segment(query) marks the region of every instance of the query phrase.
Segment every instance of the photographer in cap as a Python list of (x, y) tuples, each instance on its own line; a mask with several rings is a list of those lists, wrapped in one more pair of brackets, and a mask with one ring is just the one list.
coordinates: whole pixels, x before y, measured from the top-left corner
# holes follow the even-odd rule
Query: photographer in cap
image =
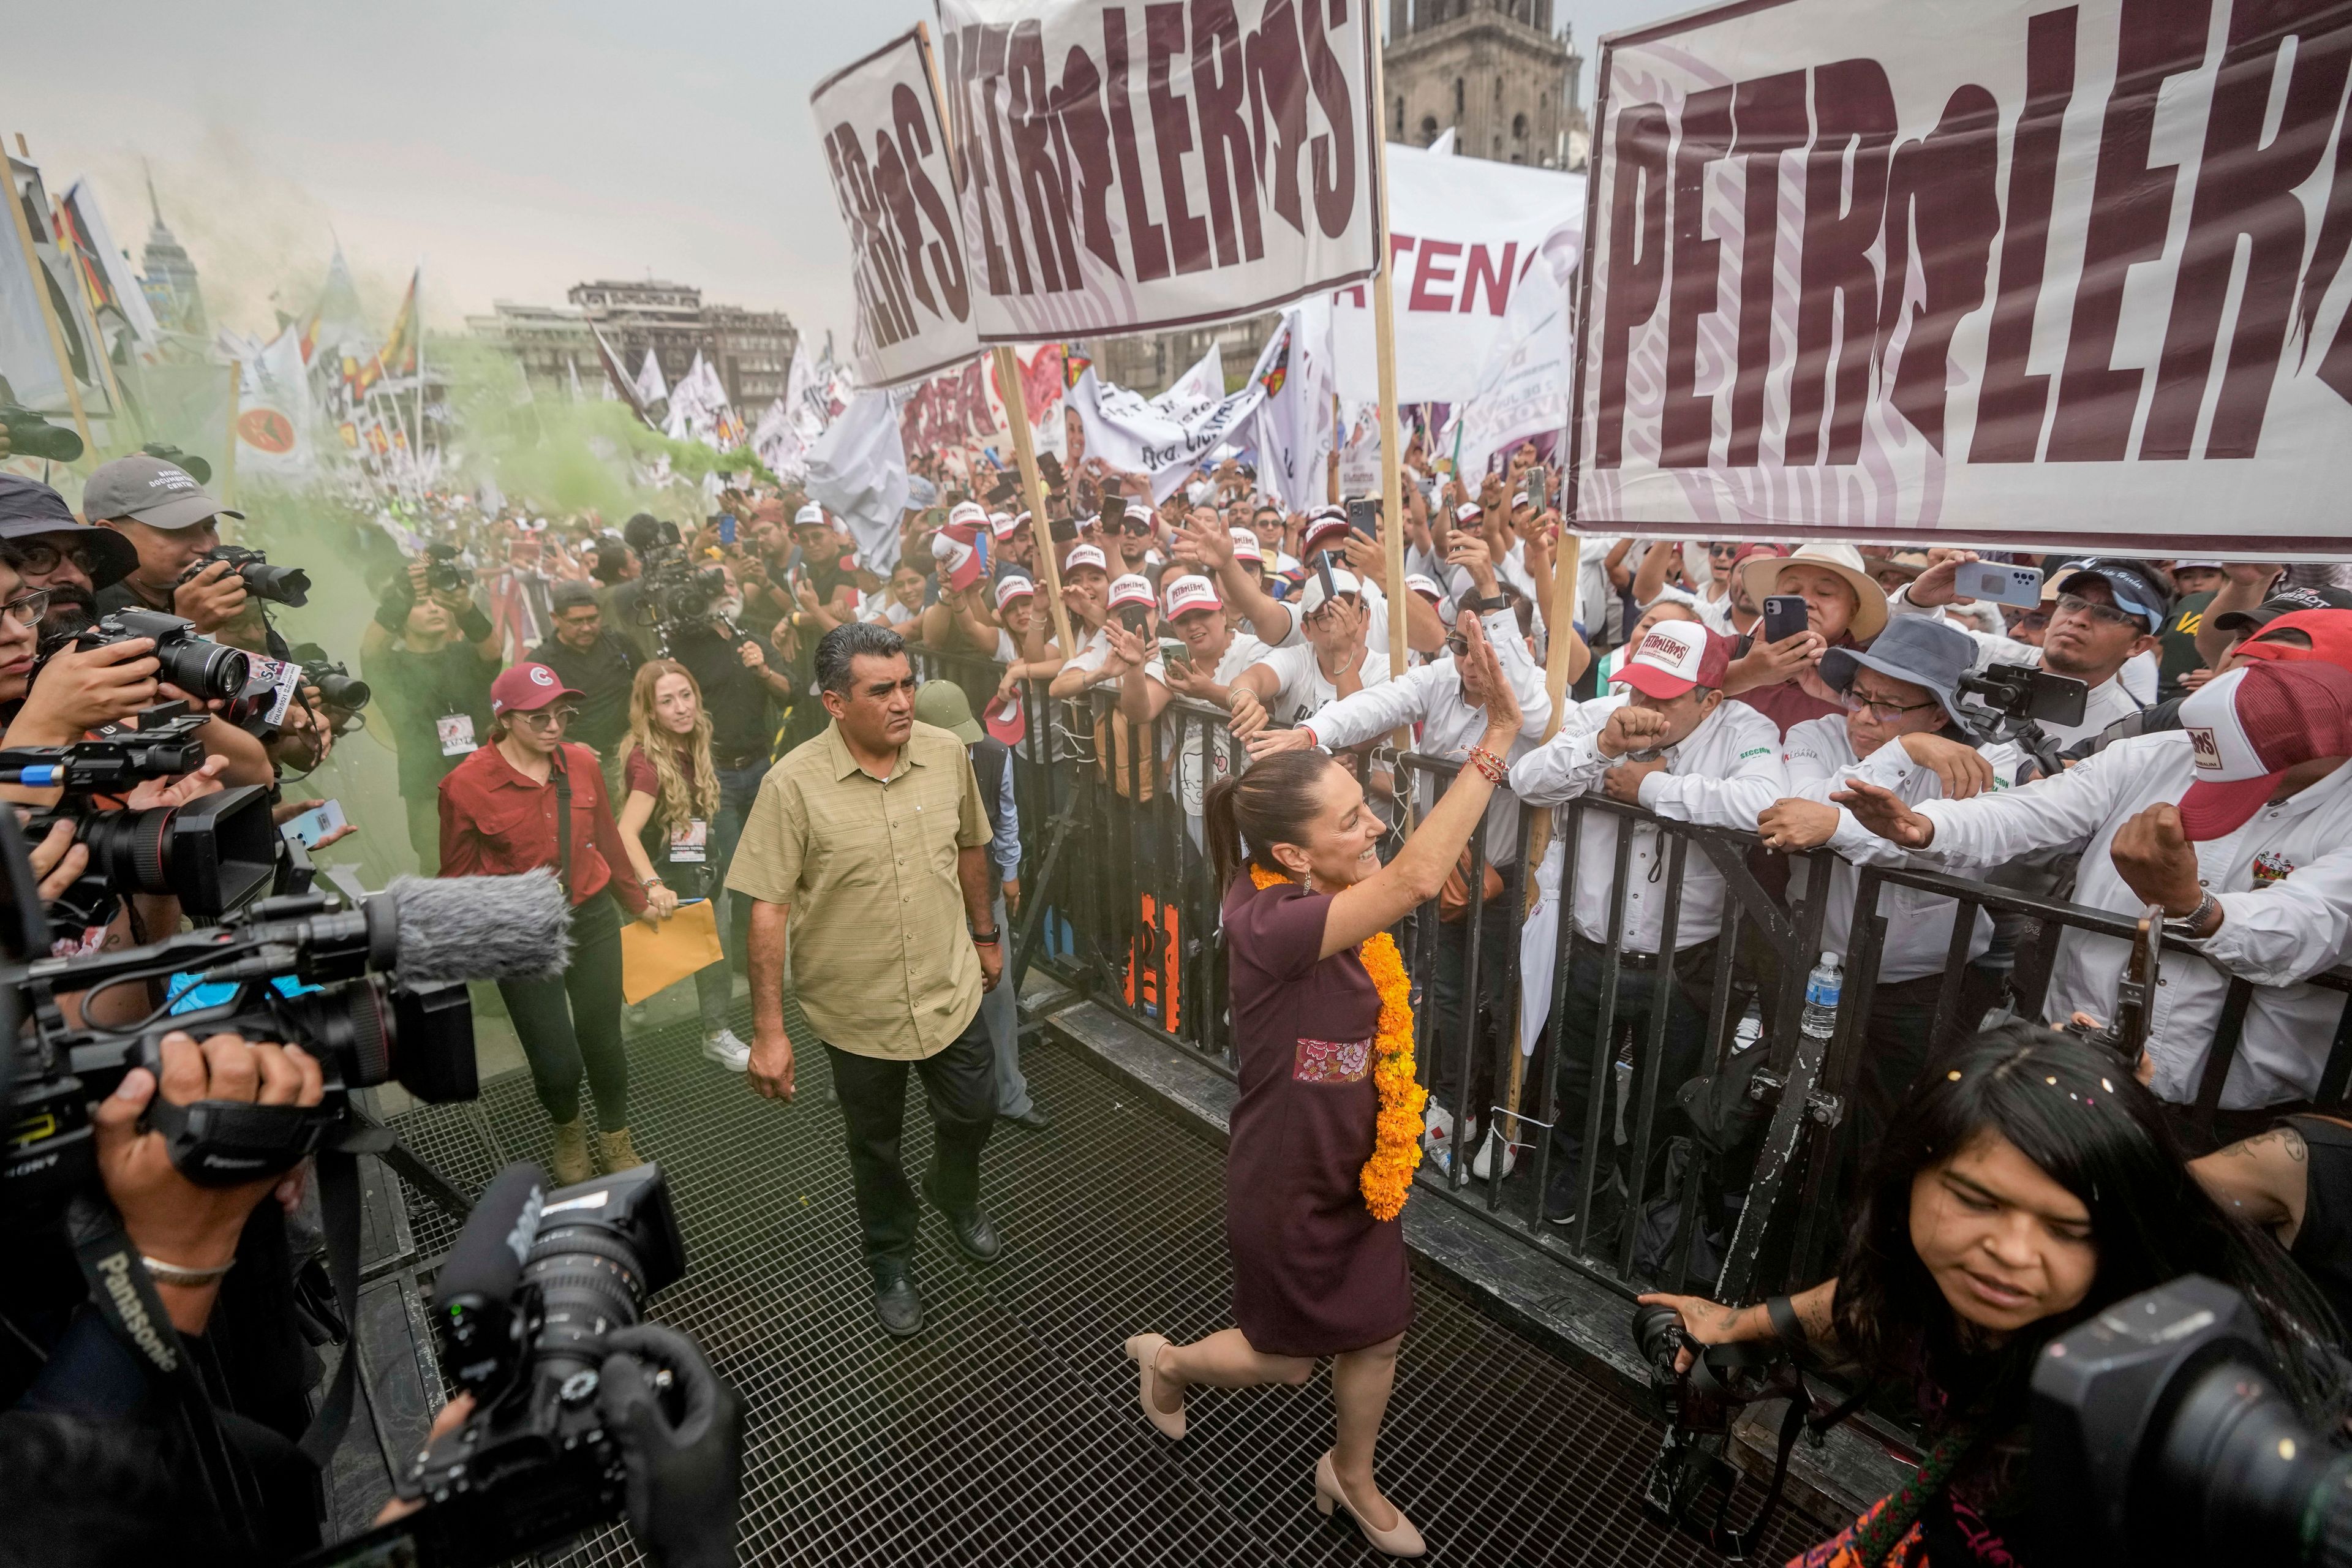
[(620, 742), (628, 729), (630, 699), (635, 672), (644, 660), (625, 639), (604, 626), (602, 608), (591, 584), (572, 579), (555, 584), (550, 593), (553, 634), (530, 653), (529, 660), (552, 668), (567, 686), (581, 692), (568, 738), (596, 750), (611, 798), (623, 799), (619, 761)]
[(268, 655), (257, 620), (247, 613), (248, 593), (236, 566), (214, 562), (183, 583), (191, 567), (219, 546), (218, 518), (243, 519), (244, 513), (226, 509), (178, 465), (140, 452), (100, 465), (84, 486), (83, 507), (88, 521), (127, 538), (136, 554), (136, 565), (114, 584), (96, 592), (100, 613), (139, 607), (177, 615), (192, 622), (197, 633)]
[(397, 754), (399, 788), (405, 810), (407, 835), (422, 874), (436, 875), (440, 868), (439, 786), (441, 780), (489, 737), (491, 681), (504, 663), (501, 636), (467, 594), (448, 584), (434, 585), (431, 557), (419, 554), (388, 588), (362, 639), (362, 665)]

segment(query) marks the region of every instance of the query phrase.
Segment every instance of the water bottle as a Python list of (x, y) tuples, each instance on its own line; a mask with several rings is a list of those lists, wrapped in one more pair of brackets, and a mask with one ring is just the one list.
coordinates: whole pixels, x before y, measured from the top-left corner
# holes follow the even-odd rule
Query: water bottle
[(1812, 1038), (1828, 1040), (1833, 1034), (1842, 985), (1842, 954), (1825, 952), (1809, 977), (1801, 1024), (1801, 1033)]

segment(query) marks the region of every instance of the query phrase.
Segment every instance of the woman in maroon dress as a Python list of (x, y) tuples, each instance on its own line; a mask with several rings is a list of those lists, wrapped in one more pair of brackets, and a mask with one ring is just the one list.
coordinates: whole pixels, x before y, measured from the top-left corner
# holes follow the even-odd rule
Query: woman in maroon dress
[[(1183, 1436), (1185, 1388), (1305, 1384), (1318, 1358), (1332, 1357), (1338, 1441), (1316, 1466), (1317, 1507), (1346, 1509), (1372, 1545), (1394, 1556), (1421, 1556), (1423, 1538), (1373, 1482), (1373, 1448), (1392, 1384), (1398, 1347), (1412, 1315), (1410, 1278), (1400, 1223), (1374, 1219), (1360, 1189), (1360, 1174), (1374, 1150), (1378, 1097), (1372, 1069), (1381, 1000), (1357, 949), (1436, 895), (1482, 819), (1522, 716), (1475, 616), (1462, 616), (1464, 689), (1483, 695), (1489, 725), (1483, 746), (1386, 868), (1376, 858), (1384, 827), (1352, 775), (1320, 751), (1278, 752), (1208, 792), (1204, 824), (1222, 887), (1239, 1096), (1232, 1115), (1227, 1173), (1227, 1232), (1234, 1275), (1234, 1326), (1182, 1347), (1151, 1332), (1129, 1339), (1146, 1415), (1167, 1437)], [(1255, 866), (1288, 879), (1259, 890), (1248, 872)]]

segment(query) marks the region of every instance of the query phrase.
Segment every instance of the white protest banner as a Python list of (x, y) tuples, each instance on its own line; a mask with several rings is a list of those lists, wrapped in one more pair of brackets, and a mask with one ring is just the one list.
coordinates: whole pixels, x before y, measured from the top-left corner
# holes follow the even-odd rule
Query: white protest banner
[(1914, 540), (2241, 556), (2352, 556), (2342, 454), (2352, 438), (2352, 131), (2339, 126), (2352, 36), (2345, 5), (2318, 0), (1978, 0), (1966, 6), (1886, 5), (1869, 0), (1753, 0), (1604, 39), (1576, 423), (1580, 522), (1593, 529), (1672, 536)]
[(978, 353), (964, 246), (955, 205), (956, 184), (939, 117), (927, 40), (919, 26), (823, 80), (812, 94), (811, 104), (854, 257), (853, 281), (857, 305), (853, 347), (859, 379), (868, 386), (895, 386), (934, 374)]
[(1288, 374), (1289, 332), (1279, 328), (1269, 340), (1244, 386), (1230, 395), (1212, 395), (1211, 385), (1222, 387), (1223, 374), (1202, 369), (1219, 363), (1217, 347), (1172, 388), (1152, 400), (1100, 379), (1089, 365), (1068, 392), (1069, 404), (1081, 424), (1087, 457), (1102, 458), (1114, 470), (1148, 476), (1155, 500), (1164, 500), (1189, 479), (1193, 469), (1223, 446), (1248, 438), (1252, 420), (1273, 388), (1277, 391)]
[[(1554, 235), (1581, 236), (1588, 194), (1585, 176), (1436, 153), (1391, 142), (1388, 147), (1391, 250), (1397, 268), (1393, 286), (1397, 395), (1400, 404), (1455, 403), (1467, 397), (1502, 324), (1517, 283)], [(1336, 298), (1333, 336), (1339, 395), (1352, 403), (1377, 400), (1370, 289), (1340, 289)]]
[[(926, 379), (909, 389), (899, 412), (902, 444), (908, 453), (936, 455), (949, 476), (962, 483), (977, 474), (1012, 468), (1014, 458), (1006, 405), (994, 372), (992, 354)], [(1067, 461), (1065, 434), (1066, 346), (1058, 342), (1015, 349), (1022, 374), (1024, 395), (1038, 453)]]
[(981, 340), (1020, 342), (1161, 330), (1253, 313), (1367, 278), (1377, 265), (1376, 163), (1381, 116), (1370, 92), (1379, 24), (1372, 0), (1207, 0), (1190, 6), (1084, 0), (939, 0), (949, 129), (961, 155), (962, 223)]
[(1437, 446), (1454, 458), (1457, 474), (1483, 474), (1493, 458), (1517, 440), (1565, 431), (1570, 404), (1574, 355), (1570, 290), (1579, 247), (1577, 234), (1564, 226), (1537, 251), (1536, 262), (1520, 276), (1505, 317), (1470, 393), (1456, 405)]

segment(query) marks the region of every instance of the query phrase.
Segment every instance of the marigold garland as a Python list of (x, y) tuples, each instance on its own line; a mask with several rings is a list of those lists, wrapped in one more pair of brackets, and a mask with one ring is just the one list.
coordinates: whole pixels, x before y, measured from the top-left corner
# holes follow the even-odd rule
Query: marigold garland
[[(1374, 1151), (1360, 1171), (1359, 1184), (1368, 1208), (1376, 1220), (1391, 1220), (1401, 1213), (1421, 1159), (1427, 1091), (1417, 1083), (1409, 980), (1393, 936), (1383, 930), (1360, 944), (1359, 955), (1381, 999), (1372, 1071), (1379, 1104)], [(1253, 863), (1249, 869), (1254, 886), (1262, 890), (1293, 879)]]

